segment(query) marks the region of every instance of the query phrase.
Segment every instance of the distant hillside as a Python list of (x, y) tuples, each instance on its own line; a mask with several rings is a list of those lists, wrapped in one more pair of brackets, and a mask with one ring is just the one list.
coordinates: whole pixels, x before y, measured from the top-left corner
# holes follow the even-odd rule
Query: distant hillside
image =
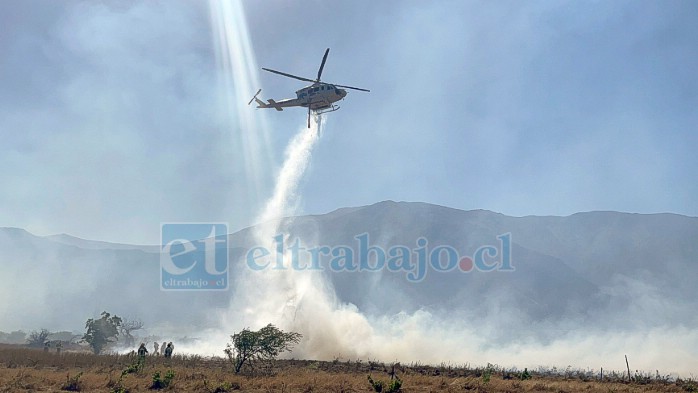
[[(446, 314), (482, 321), (496, 315), (514, 314), (521, 325), (546, 323), (555, 326), (584, 323), (596, 328), (621, 326), (631, 321), (653, 326), (696, 324), (694, 312), (698, 305), (698, 243), (698, 218), (669, 214), (633, 214), (613, 212), (578, 213), (567, 217), (511, 217), (483, 210), (466, 211), (428, 204), (385, 201), (370, 206), (340, 209), (323, 215), (301, 216), (284, 220), (280, 231), (300, 240), (305, 247), (347, 245), (356, 249), (358, 234), (368, 234), (371, 245), (387, 248), (397, 245), (415, 248), (420, 237), (428, 240), (430, 246), (445, 245), (453, 247), (461, 255), (471, 255), (481, 246), (500, 244), (496, 237), (510, 232), (513, 272), (428, 272), (423, 280), (415, 283), (407, 280), (404, 272), (340, 272), (324, 271), (340, 302), (354, 303), (364, 313), (378, 315), (424, 309), (436, 314)], [(80, 328), (86, 318), (106, 309), (120, 315), (141, 317), (149, 326), (160, 324), (206, 326), (216, 310), (226, 306), (235, 289), (228, 292), (184, 293), (159, 291), (159, 255), (156, 247), (124, 245), (84, 240), (66, 235), (39, 237), (17, 228), (0, 228), (0, 270), (2, 277), (13, 282), (0, 288), (0, 331), (48, 327), (54, 330)], [(231, 277), (247, 266), (242, 258), (246, 250), (257, 245), (249, 228), (230, 235), (232, 251)], [(518, 330), (509, 327), (500, 332), (502, 336), (513, 337)], [(551, 332), (538, 332), (543, 338)]]

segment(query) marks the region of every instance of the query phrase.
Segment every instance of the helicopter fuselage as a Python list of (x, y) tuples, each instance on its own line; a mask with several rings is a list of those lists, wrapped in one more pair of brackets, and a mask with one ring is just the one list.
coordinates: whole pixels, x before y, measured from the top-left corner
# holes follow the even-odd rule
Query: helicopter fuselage
[(269, 99), (265, 102), (255, 97), (252, 99), (258, 103), (258, 108), (273, 108), (279, 111), (289, 107), (301, 107), (308, 108), (312, 111), (324, 111), (329, 109), (336, 110), (334, 103), (343, 99), (347, 94), (346, 90), (337, 87), (333, 85), (319, 82), (296, 91), (296, 98), (290, 99), (283, 99), (278, 101)]
[(343, 99), (347, 94), (346, 90), (338, 88), (330, 84), (320, 83), (315, 83), (315, 84), (308, 86), (296, 91), (297, 98), (296, 99), (302, 107), (306, 107), (310, 106), (310, 110), (320, 110), (328, 108), (332, 106), (332, 104)]

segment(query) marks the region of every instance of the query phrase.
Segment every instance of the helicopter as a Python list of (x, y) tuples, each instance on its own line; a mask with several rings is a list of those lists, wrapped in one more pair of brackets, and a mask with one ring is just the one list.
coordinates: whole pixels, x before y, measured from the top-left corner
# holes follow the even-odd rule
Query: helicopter
[(272, 99), (268, 99), (266, 103), (257, 97), (263, 91), (260, 88), (248, 103), (249, 106), (254, 100), (258, 104), (257, 108), (273, 108), (279, 111), (283, 111), (283, 108), (294, 107), (303, 107), (308, 108), (308, 128), (310, 128), (310, 116), (312, 112), (318, 115), (335, 111), (341, 108), (334, 103), (343, 99), (347, 94), (346, 88), (361, 91), (370, 92), (370, 90), (361, 88), (322, 82), (321, 77), (330, 49), (326, 48), (316, 79), (312, 79), (298, 76), (266, 68), (261, 69), (273, 73), (307, 82), (311, 82), (312, 84), (296, 91), (296, 98), (283, 99), (279, 101)]

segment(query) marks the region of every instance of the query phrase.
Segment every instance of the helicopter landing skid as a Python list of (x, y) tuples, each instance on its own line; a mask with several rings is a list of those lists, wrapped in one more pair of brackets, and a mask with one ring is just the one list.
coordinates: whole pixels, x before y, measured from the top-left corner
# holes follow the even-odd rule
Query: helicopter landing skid
[(308, 109), (308, 128), (310, 128), (310, 120), (311, 112), (314, 114), (319, 116), (319, 115), (336, 111), (340, 109), (340, 106), (336, 105), (331, 105), (331, 107), (320, 110), (314, 110)]
[(321, 114), (333, 112), (338, 110), (341, 108), (337, 105), (333, 105), (329, 108), (328, 108), (322, 110), (318, 110), (314, 112), (317, 114)]

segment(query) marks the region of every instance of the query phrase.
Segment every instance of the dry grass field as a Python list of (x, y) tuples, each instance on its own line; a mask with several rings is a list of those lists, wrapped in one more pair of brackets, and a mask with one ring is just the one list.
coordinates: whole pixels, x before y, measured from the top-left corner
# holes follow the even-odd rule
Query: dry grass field
[[(0, 345), (0, 392), (50, 392), (73, 391), (96, 392), (140, 392), (153, 391), (153, 375), (159, 371), (161, 381), (170, 369), (175, 373), (171, 383), (161, 390), (176, 392), (338, 392), (376, 392), (366, 378), (370, 374), (374, 380), (390, 382), (391, 365), (376, 362), (356, 361), (335, 361), (325, 362), (302, 360), (280, 360), (249, 370), (243, 375), (235, 375), (224, 358), (204, 358), (196, 356), (175, 356), (171, 359), (148, 357), (144, 367), (139, 371), (122, 375), (136, 360), (126, 355), (93, 355), (89, 353), (50, 353), (18, 346)], [(531, 372), (531, 379), (521, 380), (519, 373), (494, 367), (489, 369), (445, 366), (413, 365), (395, 365), (395, 372), (402, 381), (401, 392), (667, 392), (698, 392), (698, 384), (690, 380), (672, 380), (665, 377), (645, 377), (631, 383), (621, 381), (619, 374), (603, 381), (584, 372), (558, 374)]]

